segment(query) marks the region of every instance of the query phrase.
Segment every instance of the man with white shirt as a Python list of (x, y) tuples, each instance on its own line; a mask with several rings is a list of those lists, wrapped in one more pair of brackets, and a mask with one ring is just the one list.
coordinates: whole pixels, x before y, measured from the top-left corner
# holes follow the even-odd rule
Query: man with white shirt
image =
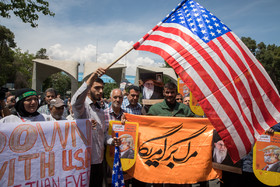
[[(104, 148), (105, 150), (104, 144), (109, 140), (109, 136), (107, 134), (103, 109), (100, 106), (97, 101), (100, 101), (103, 95), (104, 83), (100, 77), (105, 73), (105, 69), (99, 68), (94, 72), (92, 73), (88, 80), (81, 85), (81, 86), (73, 96), (71, 103), (75, 119), (94, 119), (96, 123), (95, 127), (92, 131), (92, 144), (91, 163), (90, 186), (102, 187), (103, 177), (103, 168), (102, 163), (104, 156)], [(116, 141), (118, 140), (114, 139), (112, 141), (112, 145), (117, 145), (121, 143)]]

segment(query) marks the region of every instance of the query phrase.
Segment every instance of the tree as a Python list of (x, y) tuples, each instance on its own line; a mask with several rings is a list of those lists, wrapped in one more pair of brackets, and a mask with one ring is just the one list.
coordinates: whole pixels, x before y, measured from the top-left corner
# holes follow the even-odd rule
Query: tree
[(246, 46), (248, 47), (251, 52), (255, 55), (256, 50), (257, 48), (256, 41), (249, 37), (241, 37), (241, 39)]
[(13, 55), (14, 53), (12, 49), (16, 47), (16, 44), (14, 40), (14, 33), (4, 26), (0, 25), (0, 68), (1, 72), (0, 79), (0, 86), (1, 86), (7, 83), (11, 73), (11, 71), (14, 67), (13, 66), (14, 57)]
[(12, 12), (18, 17), (25, 23), (30, 23), (31, 27), (36, 27), (39, 25), (35, 22), (40, 18), (38, 14), (40, 11), (43, 15), (47, 15), (54, 16), (55, 14), (49, 10), (49, 4), (47, 1), (43, 0), (11, 0), (13, 1), (0, 0), (0, 16), (4, 17), (5, 18), (11, 18), (10, 13)]
[(17, 48), (14, 53), (14, 60), (13, 65), (15, 70), (14, 79), (13, 77), (14, 83), (15, 90), (16, 89), (28, 87), (31, 88), (32, 84), (33, 63), (32, 60), (34, 59), (34, 55), (29, 53), (28, 51), (24, 52), (21, 52), (21, 49)]
[(258, 49), (257, 53), (256, 51), (256, 56), (259, 61), (260, 61), (270, 76), (275, 85), (279, 92), (280, 90), (280, 47), (275, 45), (275, 44), (266, 46), (263, 42), (262, 42), (257, 45)]
[(48, 88), (54, 88), (61, 96), (65, 96), (66, 91), (71, 90), (71, 80), (69, 76), (62, 72), (58, 72), (60, 73), (53, 74), (43, 82), (43, 90), (46, 90)]
[(45, 48), (41, 48), (40, 50), (36, 52), (36, 54), (35, 58), (42, 59), (48, 59), (50, 58), (46, 55), (47, 51)]
[(110, 98), (110, 94), (113, 89), (118, 88), (120, 87), (114, 82), (112, 83), (105, 83), (103, 93), (104, 96), (102, 97), (106, 98)]

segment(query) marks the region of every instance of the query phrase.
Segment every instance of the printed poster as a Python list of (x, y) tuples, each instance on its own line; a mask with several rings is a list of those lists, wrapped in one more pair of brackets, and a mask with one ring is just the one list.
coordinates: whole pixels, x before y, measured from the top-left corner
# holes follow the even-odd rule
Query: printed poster
[[(138, 123), (130, 122), (126, 122), (123, 126), (120, 121), (110, 121), (108, 133), (110, 135), (114, 138), (117, 132), (122, 141), (122, 143), (120, 146), (120, 155), (123, 171), (125, 171), (131, 168), (134, 164), (136, 160), (137, 151), (138, 143)], [(112, 146), (108, 145), (106, 151), (106, 159), (108, 163), (108, 164), (112, 169), (114, 158), (114, 153), (115, 149), (114, 146)]]
[(216, 130), (214, 130), (213, 133), (213, 142), (212, 146), (213, 150), (212, 155), (212, 164), (213, 168), (230, 172), (240, 174), (242, 174), (242, 162), (241, 160), (234, 164), (228, 152), (227, 148), (224, 143), (220, 136), (218, 134)]
[(273, 136), (267, 135), (261, 135), (258, 141), (256, 141), (253, 152), (253, 167), (254, 173), (259, 180), (263, 183), (267, 185), (273, 186), (277, 186), (280, 185), (280, 133), (275, 131)]

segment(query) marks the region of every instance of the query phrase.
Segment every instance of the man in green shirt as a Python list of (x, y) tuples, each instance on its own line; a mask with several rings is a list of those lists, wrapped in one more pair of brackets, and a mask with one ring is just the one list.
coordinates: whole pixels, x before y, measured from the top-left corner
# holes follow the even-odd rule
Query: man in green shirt
[(185, 117), (193, 117), (194, 115), (191, 111), (189, 107), (181, 103), (176, 102), (177, 88), (176, 84), (175, 84), (171, 82), (165, 84), (163, 92), (164, 97), (164, 101), (160, 103), (155, 104), (149, 108), (148, 115), (161, 116), (166, 116)]

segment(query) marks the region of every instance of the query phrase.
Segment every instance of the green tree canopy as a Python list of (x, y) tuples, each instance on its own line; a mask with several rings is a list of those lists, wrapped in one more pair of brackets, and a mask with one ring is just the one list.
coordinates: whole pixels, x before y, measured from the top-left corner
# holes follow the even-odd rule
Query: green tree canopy
[(114, 82), (112, 83), (105, 83), (103, 93), (104, 96), (102, 97), (106, 98), (110, 98), (110, 94), (113, 89), (118, 88), (120, 87)]
[(0, 68), (1, 72), (0, 81), (0, 86), (1, 86), (7, 83), (7, 82), (10, 77), (11, 71), (14, 67), (13, 68), (14, 54), (13, 50), (16, 46), (16, 44), (14, 40), (14, 33), (4, 26), (0, 25)]
[(64, 97), (66, 93), (66, 91), (71, 90), (71, 81), (70, 77), (66, 74), (62, 72), (58, 72), (60, 73), (53, 74), (49, 77), (43, 82), (43, 90), (46, 90), (48, 88), (54, 88), (58, 93), (59, 94)]
[(36, 52), (36, 54), (35, 58), (42, 59), (48, 59), (50, 58), (46, 55), (47, 51), (45, 48), (41, 48), (40, 50)]
[(23, 88), (27, 87), (31, 88), (32, 84), (33, 63), (32, 60), (34, 59), (34, 55), (29, 53), (28, 51), (24, 52), (21, 52), (21, 48), (20, 50), (19, 48), (15, 50), (14, 56), (14, 60), (13, 64), (14, 68), (13, 77), (15, 89)]
[(11, 12), (18, 17), (25, 23), (31, 23), (29, 24), (33, 27), (39, 26), (36, 22), (39, 18), (38, 12), (39, 14), (39, 12), (43, 14), (43, 15), (47, 15), (54, 16), (55, 14), (49, 10), (49, 4), (47, 1), (43, 0), (0, 0), (0, 16), (4, 17), (5, 18), (10, 18), (11, 16)]

